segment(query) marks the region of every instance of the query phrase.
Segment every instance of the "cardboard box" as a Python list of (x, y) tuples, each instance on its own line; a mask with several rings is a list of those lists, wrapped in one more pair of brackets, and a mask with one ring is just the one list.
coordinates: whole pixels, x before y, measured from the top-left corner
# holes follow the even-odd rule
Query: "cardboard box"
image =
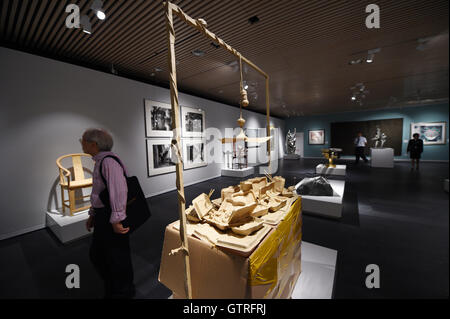
[[(216, 299), (289, 298), (301, 272), (301, 228), (302, 224), (301, 211), (301, 197), (292, 206), (284, 220), (270, 231), (249, 257), (243, 257), (225, 248), (213, 247), (213, 245), (192, 236), (188, 236), (192, 291), (192, 297), (202, 299)], [(184, 263), (182, 253), (169, 256), (171, 250), (180, 247), (181, 243), (178, 230), (174, 228), (172, 223), (166, 227), (159, 276), (159, 281), (171, 290), (175, 298), (186, 298), (184, 284)]]

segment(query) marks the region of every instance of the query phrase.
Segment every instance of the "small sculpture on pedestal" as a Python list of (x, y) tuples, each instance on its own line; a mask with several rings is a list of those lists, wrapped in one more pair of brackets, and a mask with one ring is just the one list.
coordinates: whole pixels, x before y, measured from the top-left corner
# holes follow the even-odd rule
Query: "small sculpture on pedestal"
[(323, 149), (321, 150), (323, 155), (328, 161), (327, 167), (335, 168), (336, 166), (333, 162), (333, 160), (339, 158), (339, 153), (343, 151), (342, 149), (336, 148), (329, 148), (327, 149)]
[(377, 131), (375, 137), (374, 137), (371, 139), (375, 141), (374, 148), (383, 148), (385, 141), (386, 143), (387, 135), (384, 133), (382, 133), (380, 128), (378, 126), (376, 130)]
[(286, 137), (286, 144), (287, 154), (295, 154), (296, 148), (296, 129), (293, 130), (295, 131), (291, 133), (291, 131), (289, 130)]
[(296, 127), (292, 133), (290, 130), (289, 130), (286, 136), (286, 154), (284, 157), (284, 159), (298, 159), (301, 157), (297, 154), (296, 153)]

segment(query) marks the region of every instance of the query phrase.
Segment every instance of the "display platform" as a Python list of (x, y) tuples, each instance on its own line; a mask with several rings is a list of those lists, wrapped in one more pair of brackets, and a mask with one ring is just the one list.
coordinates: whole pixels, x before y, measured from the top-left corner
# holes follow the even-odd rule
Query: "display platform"
[(371, 156), (370, 161), (371, 167), (392, 168), (394, 167), (394, 149), (392, 148), (371, 148)]
[[(302, 201), (302, 211), (306, 214), (324, 216), (322, 217), (341, 218), (342, 216), (343, 202), (343, 198), (345, 187), (345, 181), (339, 180), (328, 180), (334, 192), (333, 196), (317, 196), (301, 195)], [(299, 183), (295, 186), (298, 187)]]
[(445, 179), (444, 182), (444, 190), (447, 192), (449, 192), (449, 179)]
[(328, 167), (328, 166), (324, 164), (320, 164), (316, 166), (316, 174), (335, 175), (341, 176), (345, 176), (346, 174), (346, 165), (336, 165), (336, 167)]
[(333, 297), (333, 293), (337, 256), (338, 251), (303, 241), (301, 251), (301, 263), (302, 271), (292, 293), (292, 299), (330, 299)]
[(246, 168), (241, 169), (237, 169), (223, 168), (221, 171), (221, 176), (240, 177), (244, 177), (249, 176), (254, 174), (254, 167), (248, 167)]
[[(333, 293), (336, 265), (338, 251), (306, 242), (302, 242), (301, 249), (301, 273), (294, 287), (291, 298), (294, 299), (330, 299), (333, 297)], [(173, 295), (172, 295), (167, 299), (173, 299)]]
[[(286, 299), (291, 298), (294, 285), (297, 281), (301, 271), (301, 244), (302, 226), (301, 199), (297, 199), (285, 217), (277, 226), (271, 227), (270, 231), (247, 257), (236, 250), (217, 246), (207, 241), (188, 235), (192, 291), (192, 298), (243, 299), (277, 298)], [(174, 249), (179, 248), (181, 244), (179, 231), (174, 228), (177, 221), (166, 227), (158, 280), (172, 291), (174, 298), (185, 298), (183, 262), (182, 254), (169, 254)], [(290, 267), (285, 267), (286, 263)]]
[(87, 231), (86, 226), (86, 221), (89, 217), (88, 212), (90, 210), (87, 210), (76, 213), (72, 216), (68, 215), (64, 216), (62, 213), (62, 209), (46, 213), (46, 224), (49, 228), (62, 243), (67, 243), (74, 240), (90, 235), (91, 233)]
[(299, 154), (285, 154), (283, 158), (286, 160), (297, 160), (301, 158)]

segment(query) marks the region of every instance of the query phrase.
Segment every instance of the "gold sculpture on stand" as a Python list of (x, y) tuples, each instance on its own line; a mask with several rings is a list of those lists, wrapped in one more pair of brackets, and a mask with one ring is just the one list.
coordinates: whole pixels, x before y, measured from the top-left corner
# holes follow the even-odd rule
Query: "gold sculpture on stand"
[(323, 149), (321, 150), (323, 155), (328, 161), (327, 167), (336, 168), (336, 166), (333, 161), (338, 158), (339, 158), (339, 153), (342, 152), (342, 149), (334, 148), (329, 148), (327, 149)]

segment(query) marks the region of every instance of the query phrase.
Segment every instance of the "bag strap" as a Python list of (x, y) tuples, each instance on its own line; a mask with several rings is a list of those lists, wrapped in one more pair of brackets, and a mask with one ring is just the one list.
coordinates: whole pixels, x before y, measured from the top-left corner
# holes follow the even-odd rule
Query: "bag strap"
[(127, 178), (126, 173), (125, 175), (125, 170), (122, 164), (118, 158), (117, 156), (112, 155), (108, 155), (104, 157), (100, 163), (100, 175), (103, 181), (106, 188), (108, 189), (107, 181), (106, 180), (104, 176), (103, 177), (102, 167), (104, 159), (108, 158), (112, 158), (117, 162), (118, 162), (121, 167), (122, 167), (125, 178)]

